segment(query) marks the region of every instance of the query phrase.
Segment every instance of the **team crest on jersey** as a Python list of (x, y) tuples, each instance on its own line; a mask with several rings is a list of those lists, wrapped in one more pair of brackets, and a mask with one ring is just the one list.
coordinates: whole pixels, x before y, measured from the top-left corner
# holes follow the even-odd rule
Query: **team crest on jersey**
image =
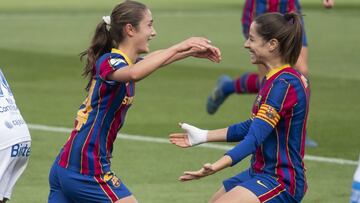
[(114, 187), (119, 187), (120, 186), (120, 182), (119, 178), (118, 178), (114, 175), (112, 179), (111, 180)]
[(112, 67), (115, 67), (122, 63), (125, 63), (126, 64), (125, 60), (124, 60), (120, 58), (110, 58), (109, 63)]
[(272, 107), (270, 106), (269, 105), (265, 113), (265, 114), (268, 118), (273, 119), (275, 118), (277, 114), (276, 110)]
[(109, 172), (107, 173), (103, 176), (103, 180), (106, 182), (111, 181), (113, 186), (115, 187), (119, 187), (120, 185), (120, 179), (115, 176), (117, 175), (112, 174), (114, 173)]

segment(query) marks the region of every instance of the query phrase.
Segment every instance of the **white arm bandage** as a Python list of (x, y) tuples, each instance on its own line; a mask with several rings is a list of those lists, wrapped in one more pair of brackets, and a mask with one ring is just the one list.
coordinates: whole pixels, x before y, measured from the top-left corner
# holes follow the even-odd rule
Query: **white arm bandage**
[(189, 141), (191, 146), (199, 145), (199, 144), (207, 142), (207, 138), (208, 130), (206, 130), (200, 129), (194, 126), (184, 123), (182, 123), (181, 126), (182, 130), (183, 129), (187, 132)]

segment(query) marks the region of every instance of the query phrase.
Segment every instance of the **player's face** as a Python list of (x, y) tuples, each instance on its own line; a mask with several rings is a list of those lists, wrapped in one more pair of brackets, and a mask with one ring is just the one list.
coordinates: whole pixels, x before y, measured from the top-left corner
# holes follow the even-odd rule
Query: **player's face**
[(136, 41), (137, 53), (145, 53), (149, 52), (149, 44), (148, 42), (156, 36), (156, 32), (153, 26), (153, 21), (151, 13), (149, 9), (145, 10), (143, 19), (140, 22), (137, 29), (136, 37)]
[(244, 47), (249, 50), (250, 54), (251, 63), (256, 64), (266, 64), (266, 59), (268, 58), (269, 52), (268, 48), (267, 43), (257, 32), (255, 28), (257, 26), (255, 22), (253, 22), (250, 27), (248, 39), (245, 42)]

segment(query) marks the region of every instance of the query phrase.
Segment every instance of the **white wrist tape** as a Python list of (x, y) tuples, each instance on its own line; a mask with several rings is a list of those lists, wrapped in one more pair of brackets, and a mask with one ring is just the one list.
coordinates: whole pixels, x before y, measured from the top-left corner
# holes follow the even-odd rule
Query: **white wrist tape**
[(206, 130), (200, 129), (194, 126), (184, 123), (182, 123), (181, 126), (182, 130), (183, 129), (187, 132), (189, 141), (191, 146), (199, 145), (199, 144), (207, 142), (207, 138), (208, 130)]

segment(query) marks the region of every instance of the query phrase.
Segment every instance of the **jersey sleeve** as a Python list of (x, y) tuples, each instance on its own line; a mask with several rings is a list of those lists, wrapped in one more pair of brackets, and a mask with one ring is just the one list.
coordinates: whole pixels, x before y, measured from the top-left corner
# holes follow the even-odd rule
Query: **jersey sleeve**
[(274, 82), (269, 92), (267, 97), (263, 103), (271, 107), (278, 112), (280, 116), (284, 116), (288, 110), (293, 108), (293, 107), (296, 103), (298, 99), (294, 89), (293, 88), (290, 84), (289, 82), (284, 79), (279, 79), (275, 81)]
[(104, 59), (99, 65), (98, 73), (100, 78), (104, 81), (108, 83), (108, 84), (112, 84), (116, 83), (116, 81), (112, 81), (107, 79), (107, 76), (118, 69), (128, 66), (127, 62), (123, 58), (119, 57), (117, 58), (113, 58), (109, 57), (111, 58)]
[(256, 150), (262, 143), (271, 133), (274, 129), (281, 118), (281, 113), (287, 111), (283, 104), (290, 105), (293, 100), (287, 101), (290, 88), (290, 84), (283, 80), (274, 81), (274, 82), (265, 101), (261, 105), (254, 119), (250, 125), (248, 132), (242, 141), (232, 149), (227, 152), (226, 155), (230, 156), (232, 160), (232, 166), (236, 164), (249, 155), (255, 152)]
[(243, 140), (245, 136), (248, 132), (252, 121), (253, 120), (249, 119), (245, 121), (237, 124), (232, 125), (228, 127), (227, 136), (227, 142), (237, 142)]

